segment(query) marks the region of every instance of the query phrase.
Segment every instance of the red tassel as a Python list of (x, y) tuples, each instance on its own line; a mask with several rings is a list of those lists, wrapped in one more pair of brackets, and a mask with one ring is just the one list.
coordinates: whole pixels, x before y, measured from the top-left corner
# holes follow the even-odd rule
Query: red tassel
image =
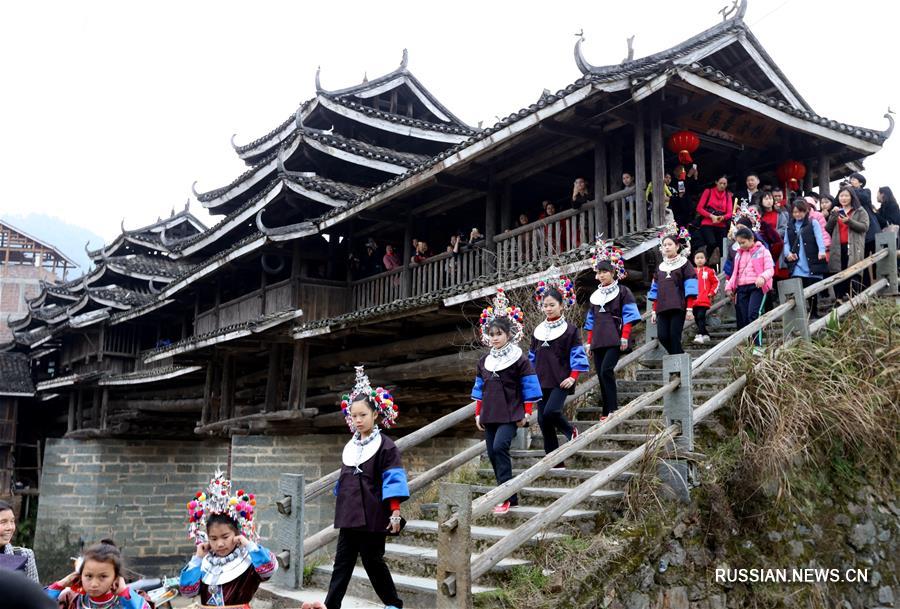
[(679, 162), (684, 165), (693, 164), (693, 160), (689, 151), (685, 149), (686, 150), (680, 150), (678, 154)]

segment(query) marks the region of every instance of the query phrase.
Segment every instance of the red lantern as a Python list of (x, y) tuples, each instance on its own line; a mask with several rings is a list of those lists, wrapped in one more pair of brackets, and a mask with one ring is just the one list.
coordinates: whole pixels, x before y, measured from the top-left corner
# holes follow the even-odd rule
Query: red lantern
[(700, 141), (697, 135), (689, 131), (680, 131), (671, 135), (668, 140), (667, 144), (670, 151), (678, 155), (679, 163), (686, 165), (694, 163), (691, 154), (699, 148)]
[(785, 185), (786, 190), (797, 190), (806, 174), (806, 168), (804, 164), (795, 160), (787, 160), (777, 167), (776, 174), (779, 182)]

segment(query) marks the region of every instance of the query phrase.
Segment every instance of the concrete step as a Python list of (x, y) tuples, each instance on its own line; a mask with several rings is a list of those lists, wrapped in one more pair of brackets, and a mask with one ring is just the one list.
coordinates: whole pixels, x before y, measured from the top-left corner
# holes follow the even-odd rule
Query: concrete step
[[(436, 546), (438, 530), (438, 525), (436, 521), (428, 520), (409, 520), (401, 536), (404, 543), (432, 547)], [(471, 535), (476, 551), (480, 550), (493, 544), (509, 534), (512, 529), (496, 526), (472, 525), (471, 530)], [(543, 541), (550, 541), (562, 538), (567, 536), (560, 533), (550, 531), (546, 531), (537, 534), (527, 541), (525, 545), (533, 545)], [(477, 487), (490, 489), (495, 487)], [(482, 494), (488, 491), (482, 491), (477, 494)]]
[[(435, 578), (438, 559), (436, 547), (410, 545), (399, 543), (387, 543), (385, 547), (385, 557), (391, 568), (392, 573), (401, 573), (418, 577)], [(494, 566), (489, 573), (485, 575), (483, 583), (496, 583), (497, 578), (515, 567), (527, 566), (533, 564), (529, 560), (518, 558), (507, 557)], [(480, 554), (473, 554), (472, 559), (476, 560)]]
[[(399, 595), (406, 607), (436, 607), (437, 584), (434, 577), (429, 578), (398, 573), (391, 573)], [(375, 602), (379, 601), (363, 567), (359, 566), (354, 568), (348, 592), (352, 595)], [(315, 567), (311, 576), (313, 584), (327, 588), (333, 569), (332, 565)], [(494, 590), (495, 588), (476, 584), (472, 586), (472, 592), (477, 595)]]
[[(520, 501), (533, 505), (551, 503), (570, 492), (572, 488), (544, 486), (540, 487), (531, 486), (523, 488), (518, 494)], [(585, 503), (593, 507), (599, 507), (606, 503), (619, 501), (625, 494), (620, 490), (613, 490), (601, 489), (591, 494)], [(475, 485), (471, 487), (474, 493), (483, 494), (493, 490), (496, 486), (481, 486)]]
[[(292, 607), (299, 607), (305, 602), (324, 601), (327, 595), (327, 582), (322, 587), (310, 587), (297, 590), (280, 587), (266, 581), (260, 587), (255, 598), (261, 601), (274, 601), (275, 606)], [(344, 597), (342, 605), (343, 609), (383, 609), (384, 605), (381, 601), (375, 602), (354, 596), (348, 595)]]
[[(542, 486), (552, 486), (569, 487), (576, 486), (600, 472), (600, 469), (571, 468), (570, 467), (562, 468), (557, 467), (552, 469), (547, 473), (538, 479)], [(494, 483), (494, 474), (492, 469), (488, 468), (478, 469), (478, 474), (488, 483)], [(626, 472), (616, 478), (614, 482), (621, 485), (626, 483), (634, 476), (634, 472)], [(528, 470), (524, 468), (513, 468), (513, 475), (516, 476)]]

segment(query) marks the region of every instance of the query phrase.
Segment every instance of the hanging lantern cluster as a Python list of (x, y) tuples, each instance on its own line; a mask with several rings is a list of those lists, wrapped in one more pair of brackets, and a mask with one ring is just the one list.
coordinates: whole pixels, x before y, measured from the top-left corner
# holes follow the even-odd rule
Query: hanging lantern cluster
[(689, 165), (694, 162), (691, 156), (700, 146), (700, 140), (698, 136), (690, 131), (683, 130), (673, 134), (668, 138), (667, 145), (670, 151), (678, 155), (679, 162), (683, 165)]
[(787, 190), (798, 190), (807, 171), (805, 165), (801, 162), (794, 160), (786, 160), (777, 167), (776, 174), (780, 184), (783, 184)]

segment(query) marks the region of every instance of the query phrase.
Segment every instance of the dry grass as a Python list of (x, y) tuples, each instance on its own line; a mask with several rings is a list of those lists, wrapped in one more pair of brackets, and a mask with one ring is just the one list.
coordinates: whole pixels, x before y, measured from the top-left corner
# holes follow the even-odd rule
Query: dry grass
[(777, 487), (777, 498), (791, 496), (790, 466), (810, 463), (836, 449), (849, 454), (872, 456), (869, 467), (884, 467), (897, 459), (900, 434), (900, 309), (891, 302), (881, 302), (833, 324), (814, 342), (797, 344), (761, 361), (749, 373), (748, 384), (735, 410), (743, 448), (743, 472), (758, 482)]

